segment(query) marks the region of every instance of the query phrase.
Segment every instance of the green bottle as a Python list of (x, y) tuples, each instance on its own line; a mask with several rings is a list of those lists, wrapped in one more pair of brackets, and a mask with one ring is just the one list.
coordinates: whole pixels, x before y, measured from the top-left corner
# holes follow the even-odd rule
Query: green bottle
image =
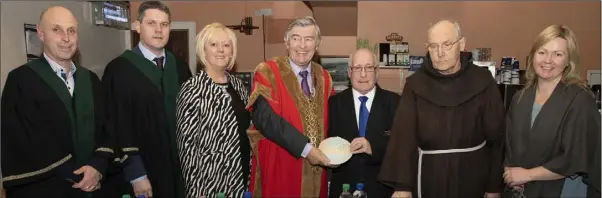
[(126, 194), (122, 195), (122, 197), (120, 198), (131, 198), (129, 194)]
[(339, 197), (340, 198), (353, 198), (352, 194), (349, 192), (350, 188), (350, 185), (348, 184), (343, 184), (342, 188), (342, 192)]
[(225, 198), (225, 197), (224, 193), (220, 192), (217, 194), (217, 198)]

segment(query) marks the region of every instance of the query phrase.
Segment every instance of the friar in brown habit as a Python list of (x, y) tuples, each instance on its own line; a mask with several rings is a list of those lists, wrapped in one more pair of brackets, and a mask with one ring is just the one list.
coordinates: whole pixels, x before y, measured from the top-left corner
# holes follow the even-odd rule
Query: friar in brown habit
[(429, 29), (427, 49), (428, 51), (421, 69), (408, 78), (399, 103), (386, 154), (381, 169), (379, 177), (382, 182), (395, 188), (394, 197), (426, 197), (430, 198), (451, 197), (497, 197), (503, 188), (502, 171), (503, 147), (503, 120), (505, 111), (497, 85), (491, 74), (485, 69), (479, 68), (470, 62), (470, 53), (461, 52), (465, 46), (466, 39), (461, 35), (459, 23), (444, 20), (437, 23)]

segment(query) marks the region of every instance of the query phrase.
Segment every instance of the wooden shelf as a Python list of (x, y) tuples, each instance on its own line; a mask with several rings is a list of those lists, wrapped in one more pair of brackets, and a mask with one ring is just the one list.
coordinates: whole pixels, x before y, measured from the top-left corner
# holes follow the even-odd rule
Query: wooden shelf
[(408, 69), (411, 67), (409, 66), (379, 66), (379, 68), (384, 69)]

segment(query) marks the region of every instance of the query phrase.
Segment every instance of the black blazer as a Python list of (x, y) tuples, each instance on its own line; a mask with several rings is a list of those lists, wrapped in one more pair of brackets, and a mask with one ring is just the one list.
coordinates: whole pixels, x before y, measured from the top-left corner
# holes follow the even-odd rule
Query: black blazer
[[(370, 109), (366, 132), (366, 138), (371, 145), (372, 155), (364, 154), (354, 154), (350, 160), (336, 168), (332, 169), (329, 197), (338, 197), (342, 190), (342, 185), (347, 182), (350, 186), (350, 193), (356, 190), (356, 183), (364, 183), (364, 191), (371, 197), (390, 197), (394, 190), (386, 186), (377, 181), (377, 177), (379, 172), (381, 163), (386, 149), (389, 137), (389, 133), (400, 97), (398, 94), (382, 89), (377, 84), (375, 95)], [(329, 100), (329, 126), (328, 137), (334, 137), (338, 136), (350, 142), (354, 139), (358, 137), (359, 133), (356, 116), (352, 88), (349, 88), (333, 96)]]

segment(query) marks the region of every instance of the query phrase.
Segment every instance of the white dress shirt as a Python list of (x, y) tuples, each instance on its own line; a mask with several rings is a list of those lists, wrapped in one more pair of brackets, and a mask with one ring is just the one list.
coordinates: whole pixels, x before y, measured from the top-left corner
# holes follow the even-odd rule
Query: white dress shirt
[(357, 126), (359, 127), (359, 117), (361, 101), (360, 101), (359, 97), (363, 96), (367, 96), (368, 98), (368, 100), (366, 102), (366, 107), (368, 110), (368, 112), (370, 112), (371, 106), (374, 99), (376, 88), (375, 86), (374, 88), (364, 95), (352, 88), (352, 91), (354, 102), (355, 111), (356, 119)]
[(65, 71), (65, 68), (57, 63), (51, 59), (44, 53), (43, 52), (44, 57), (48, 62), (52, 69), (55, 73), (65, 84), (68, 89), (68, 90), (72, 97), (73, 97), (73, 93), (75, 86), (74, 78), (74, 74), (76, 70), (76, 68), (73, 62), (71, 62), (71, 63), (68, 75)]

